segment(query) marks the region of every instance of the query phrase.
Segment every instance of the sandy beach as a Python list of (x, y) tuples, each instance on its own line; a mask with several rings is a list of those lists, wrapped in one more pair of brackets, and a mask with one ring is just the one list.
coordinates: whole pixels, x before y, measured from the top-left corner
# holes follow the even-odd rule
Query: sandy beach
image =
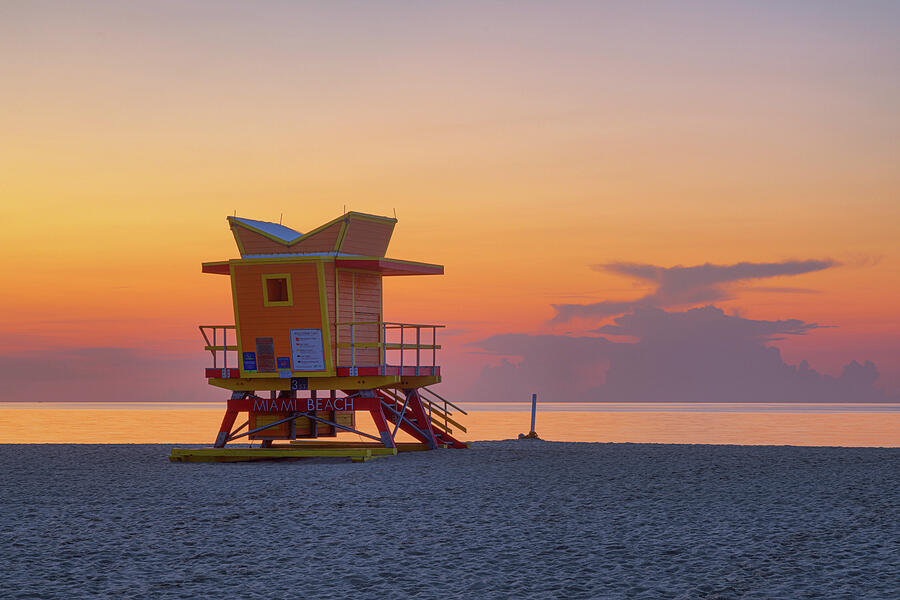
[(470, 450), (404, 454), (363, 464), (328, 461), (244, 464), (172, 464), (166, 458), (172, 445), (3, 445), (4, 482), (0, 498), (4, 535), (1, 598), (402, 598), (436, 596), (450, 598), (897, 598), (900, 587), (900, 449), (570, 443), (502, 441), (475, 443)]

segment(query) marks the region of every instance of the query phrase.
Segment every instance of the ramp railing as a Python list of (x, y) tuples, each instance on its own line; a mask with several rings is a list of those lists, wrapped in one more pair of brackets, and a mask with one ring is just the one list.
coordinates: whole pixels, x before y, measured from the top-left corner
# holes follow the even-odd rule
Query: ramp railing
[(451, 409), (454, 409), (463, 415), (469, 414), (464, 410), (427, 387), (422, 387), (421, 390), (435, 398), (436, 401), (421, 395), (423, 403), (428, 410), (431, 417), (432, 425), (436, 425), (445, 431), (449, 434), (453, 433), (450, 424), (466, 434), (467, 428), (450, 416), (454, 414)]
[[(430, 394), (436, 399), (427, 398), (421, 392), (419, 396), (428, 414), (432, 427), (439, 433), (443, 432), (451, 436), (455, 430), (467, 433), (466, 427), (452, 417), (455, 416), (454, 410), (463, 415), (468, 415), (466, 411), (426, 387), (421, 387), (418, 391)], [(405, 405), (404, 398), (393, 390), (384, 389), (382, 390), (396, 402), (396, 410)]]

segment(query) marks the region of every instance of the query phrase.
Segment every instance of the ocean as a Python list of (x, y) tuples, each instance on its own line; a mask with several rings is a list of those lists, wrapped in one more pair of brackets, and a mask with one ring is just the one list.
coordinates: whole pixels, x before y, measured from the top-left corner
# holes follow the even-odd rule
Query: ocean
[[(900, 404), (881, 404), (663, 403), (547, 403), (538, 403), (536, 431), (543, 439), (555, 441), (588, 442), (884, 447), (900, 447)], [(0, 402), (0, 443), (166, 443), (199, 444), (212, 443), (224, 411), (224, 403), (50, 403)], [(469, 414), (453, 417), (466, 427), (466, 432), (455, 431), (463, 440), (504, 440), (529, 431), (531, 403), (460, 403)], [(367, 417), (360, 413), (357, 426), (363, 431), (374, 433), (374, 428)], [(341, 434), (344, 439), (357, 439), (357, 435)]]

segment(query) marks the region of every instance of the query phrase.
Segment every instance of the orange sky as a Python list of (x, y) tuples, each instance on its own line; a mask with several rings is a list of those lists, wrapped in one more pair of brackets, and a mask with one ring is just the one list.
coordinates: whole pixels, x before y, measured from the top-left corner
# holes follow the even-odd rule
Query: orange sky
[(900, 391), (900, 269), (897, 258), (900, 211), (900, 89), (896, 86), (900, 49), (894, 29), (897, 7), (817, 8), (813, 17), (796, 8), (696, 5), (690, 9), (569, 6), (567, 11), (533, 5), (510, 13), (500, 5), (410, 6), (278, 6), (262, 15), (239, 3), (57, 6), (28, 4), (0, 8), (0, 186), (4, 291), (0, 296), (0, 334), (8, 353), (59, 348), (120, 347), (172, 352), (198, 351), (198, 322), (232, 322), (227, 279), (200, 274), (199, 262), (237, 256), (224, 216), (230, 214), (277, 221), (305, 232), (348, 209), (400, 217), (389, 256), (446, 264), (444, 278), (394, 278), (384, 287), (387, 319), (446, 323), (458, 333), (445, 351), (446, 368), (470, 379), (480, 363), (462, 344), (498, 332), (585, 332), (596, 322), (550, 327), (551, 304), (634, 299), (649, 291), (624, 278), (590, 270), (589, 265), (622, 260), (663, 266), (832, 258), (843, 266), (801, 276), (770, 279), (746, 286), (806, 288), (816, 294), (745, 290), (717, 305), (755, 319), (795, 318), (838, 326), (780, 343), (788, 363), (807, 358), (815, 369), (833, 373), (851, 359), (876, 361), (886, 387)]

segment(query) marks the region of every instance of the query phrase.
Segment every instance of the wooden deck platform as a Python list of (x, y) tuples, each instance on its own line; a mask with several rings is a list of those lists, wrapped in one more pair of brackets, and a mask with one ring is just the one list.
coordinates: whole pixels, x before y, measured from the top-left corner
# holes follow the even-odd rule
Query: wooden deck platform
[(284, 460), (298, 460), (314, 458), (345, 458), (355, 462), (365, 462), (373, 459), (397, 454), (397, 448), (373, 447), (351, 447), (341, 444), (332, 444), (330, 448), (325, 444), (317, 444), (313, 447), (282, 445), (270, 448), (173, 448), (169, 459), (173, 462), (242, 462)]

